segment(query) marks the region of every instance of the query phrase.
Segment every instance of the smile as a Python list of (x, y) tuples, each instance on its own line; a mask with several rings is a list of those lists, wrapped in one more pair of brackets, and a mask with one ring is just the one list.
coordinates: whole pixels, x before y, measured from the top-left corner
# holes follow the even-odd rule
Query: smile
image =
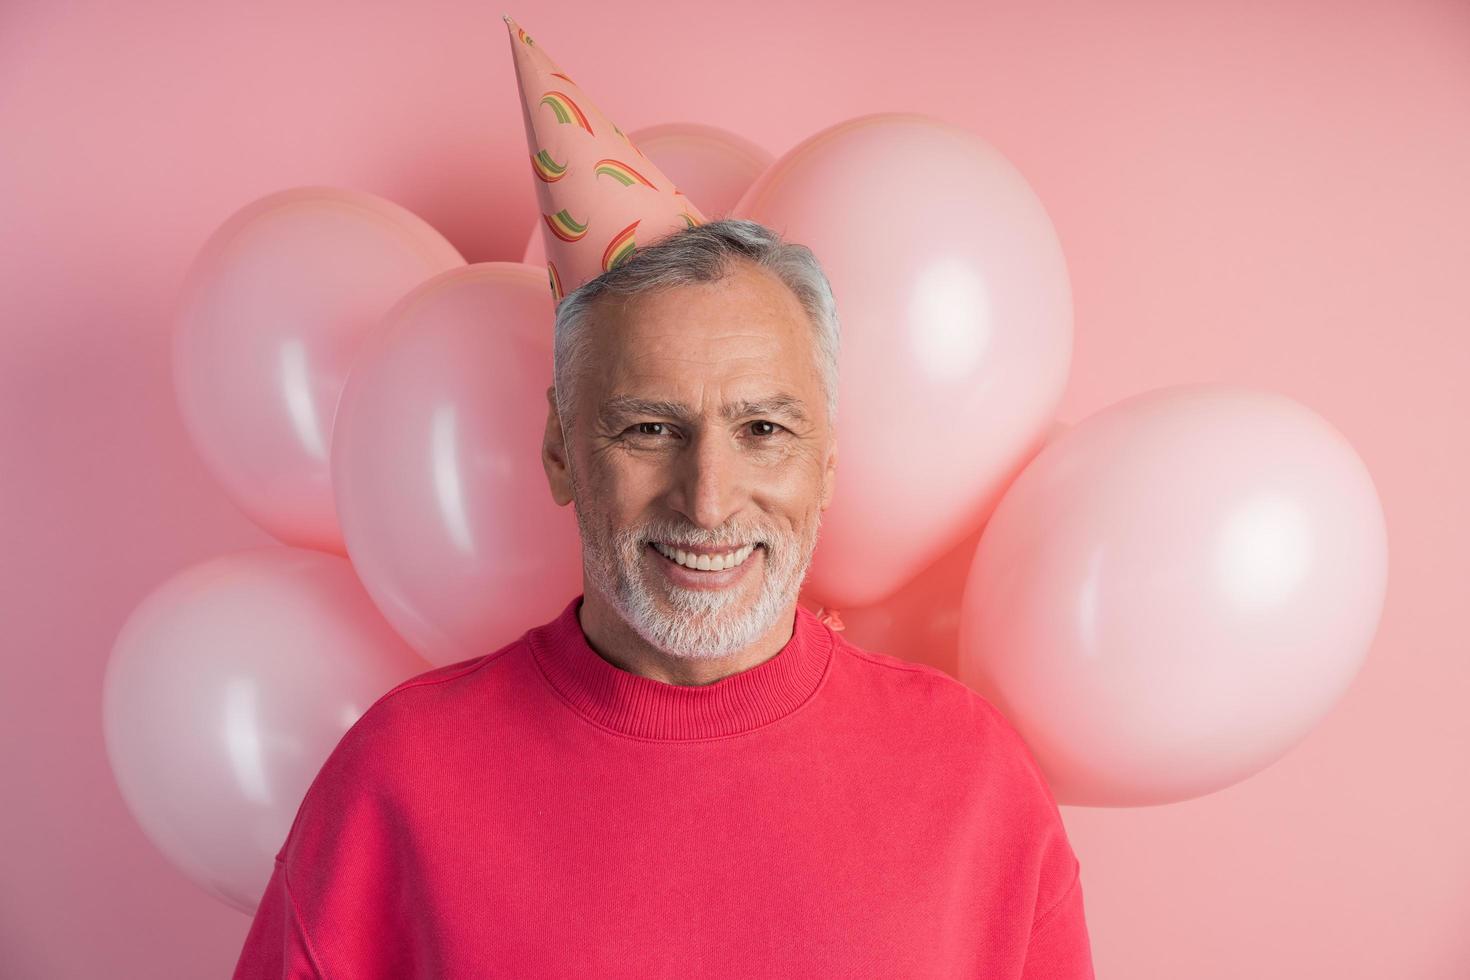
[(716, 572), (731, 569), (744, 563), (755, 548), (756, 544), (749, 544), (724, 554), (712, 555), (705, 554), (697, 555), (655, 541), (651, 544), (659, 553), (673, 562), (691, 570)]

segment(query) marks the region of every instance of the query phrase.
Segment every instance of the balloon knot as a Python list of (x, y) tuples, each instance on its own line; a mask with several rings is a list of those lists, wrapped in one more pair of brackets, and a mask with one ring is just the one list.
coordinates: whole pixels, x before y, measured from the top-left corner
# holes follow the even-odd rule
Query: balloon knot
[(818, 619), (834, 631), (842, 631), (846, 628), (840, 617), (839, 611), (833, 607), (833, 609), (819, 608), (816, 614)]

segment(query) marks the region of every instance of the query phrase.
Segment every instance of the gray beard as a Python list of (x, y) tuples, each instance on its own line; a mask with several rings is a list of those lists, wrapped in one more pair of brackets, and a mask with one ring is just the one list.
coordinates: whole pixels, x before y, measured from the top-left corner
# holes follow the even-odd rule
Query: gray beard
[[(609, 533), (600, 513), (585, 513), (582, 507), (574, 504), (582, 540), (584, 570), (590, 582), (641, 638), (667, 655), (691, 659), (717, 659), (748, 648), (769, 630), (797, 599), (814, 553), (822, 511), (814, 509), (809, 540), (767, 528), (731, 528), (719, 533), (660, 521)], [(670, 540), (706, 545), (732, 541), (762, 541), (766, 547), (764, 572), (759, 595), (748, 610), (740, 610), (741, 590), (693, 590), (666, 582), (656, 586), (647, 581), (644, 562), (649, 540)], [(576, 504), (588, 499), (573, 477), (573, 491)]]

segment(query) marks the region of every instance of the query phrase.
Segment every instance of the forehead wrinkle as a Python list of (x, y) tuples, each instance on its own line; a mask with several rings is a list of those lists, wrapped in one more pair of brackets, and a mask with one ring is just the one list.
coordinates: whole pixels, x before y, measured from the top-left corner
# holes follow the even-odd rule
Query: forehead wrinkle
[(670, 363), (705, 367), (731, 363), (749, 362), (760, 365), (789, 359), (797, 353), (796, 349), (788, 350), (785, 342), (766, 333), (729, 333), (714, 337), (703, 337), (692, 343), (687, 329), (680, 328), (638, 337), (638, 343), (623, 342), (612, 345), (610, 356), (633, 368)]

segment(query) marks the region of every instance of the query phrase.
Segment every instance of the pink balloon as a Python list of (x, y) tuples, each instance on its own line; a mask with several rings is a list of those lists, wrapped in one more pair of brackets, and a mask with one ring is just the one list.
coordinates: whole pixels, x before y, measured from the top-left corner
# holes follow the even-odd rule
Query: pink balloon
[(934, 667), (958, 677), (958, 631), (964, 587), (980, 534), (978, 530), (968, 534), (957, 544), (891, 595), (872, 605), (823, 609), (837, 616), (845, 639), (859, 647)]
[(336, 406), (347, 372), (362, 340), (391, 305), (421, 281), (464, 262), (455, 249), (429, 225), (405, 209), (373, 195), (325, 187), (303, 187), (269, 195), (239, 210), (210, 237), (187, 276), (175, 316), (174, 375), (179, 405), (196, 448), (231, 498), (256, 524), (286, 543), (345, 553), (332, 502), (328, 459)]
[(842, 123), (808, 138), (776, 162), (745, 195), (734, 210), (812, 248), (832, 282), (842, 322), (838, 490), (824, 521), (807, 588), (828, 605), (867, 605), (885, 598), (979, 525), (1020, 464), (1044, 437), (1067, 380), (1073, 342), (1070, 287), (1059, 241), (1041, 204), (1020, 173), (994, 148), (964, 129), (914, 114), (877, 114)]
[(1315, 726), (1352, 682), (1374, 638), (1386, 588), (1387, 537), (1381, 505), (1367, 468), (1344, 437), (1319, 415), (1283, 395), (1230, 385), (1174, 385), (1129, 398), (1081, 421), (1042, 451), (1006, 492), (981, 537), (964, 595), (960, 630), (961, 678), (997, 705), (1021, 733), (1047, 773), (1058, 802), (1097, 806), (1137, 806), (1186, 800), (1239, 782), (1278, 759)]
[[(729, 212), (747, 189), (773, 161), (773, 155), (754, 143), (734, 133), (712, 126), (694, 123), (668, 123), (640, 129), (629, 134), (631, 140), (708, 218), (713, 219)], [(539, 219), (530, 234), (524, 256), (524, 262), (544, 269), (546, 265), (543, 231), (544, 223)]]
[(555, 504), (539, 461), (547, 410), (545, 390), (551, 384), (553, 305), (543, 271), (523, 264), (493, 262), (451, 270), (420, 286), (386, 315), (383, 329), (365, 348), (349, 377), (339, 409), (331, 463), (337, 506), (351, 560), (380, 609), (410, 644), (432, 663), (445, 664), (486, 653), (518, 637), (528, 627), (554, 618), (582, 586), (580, 541), (574, 511)]
[[(958, 634), (964, 590), (981, 533), (977, 530), (967, 534), (961, 541), (892, 594), (876, 604), (827, 610), (838, 617), (846, 639), (857, 646), (937, 668), (958, 678)], [(1052, 440), (1070, 427), (1059, 420), (1053, 423), (1048, 438)]]
[(378, 697), (403, 680), (429, 669), (382, 620), (345, 559), (316, 551), (273, 546), (217, 557), (177, 574), (144, 599), (117, 635), (104, 677), (103, 716), (106, 751), (123, 797), (150, 839), (181, 872), (216, 897), (243, 912), (253, 912), (308, 786), (341, 737)]

